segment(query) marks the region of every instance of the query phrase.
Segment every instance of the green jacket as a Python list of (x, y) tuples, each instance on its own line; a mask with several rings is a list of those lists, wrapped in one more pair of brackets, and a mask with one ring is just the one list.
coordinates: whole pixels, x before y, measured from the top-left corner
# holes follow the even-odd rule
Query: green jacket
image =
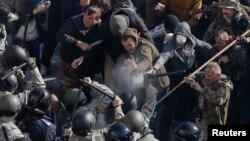
[[(132, 55), (135, 62), (137, 66), (135, 73), (143, 73), (149, 71), (152, 67), (152, 66), (158, 58), (160, 54), (159, 53), (155, 46), (152, 43), (145, 39), (140, 37), (132, 31), (128, 30), (126, 30), (124, 34), (125, 35), (132, 36), (135, 40), (136, 41), (137, 49), (135, 53), (129, 55)], [(167, 87), (165, 86), (169, 86), (169, 80), (168, 76), (166, 76), (162, 77), (156, 78), (152, 81), (155, 82), (153, 86), (157, 88), (157, 89), (161, 91), (161, 89)], [(166, 70), (164, 66), (163, 66), (155, 73), (159, 74), (166, 73)]]
[(217, 82), (209, 86), (205, 84), (204, 77), (205, 77), (204, 72), (202, 72), (195, 75), (194, 78), (202, 87), (203, 89), (201, 93), (200, 94), (200, 100), (201, 98), (204, 100), (202, 105), (203, 118), (207, 119), (209, 125), (212, 124), (218, 124), (222, 125), (226, 123), (227, 118), (229, 101), (230, 97), (230, 94), (233, 89), (233, 85), (230, 79), (226, 75), (222, 74), (221, 75)]

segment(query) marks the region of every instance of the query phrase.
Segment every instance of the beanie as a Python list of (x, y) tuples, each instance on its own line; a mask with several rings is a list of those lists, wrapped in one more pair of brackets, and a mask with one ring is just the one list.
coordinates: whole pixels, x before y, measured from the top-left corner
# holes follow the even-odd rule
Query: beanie
[(164, 20), (164, 23), (165, 29), (167, 32), (174, 33), (175, 26), (176, 27), (179, 23), (179, 21), (177, 17), (173, 15), (167, 15)]
[(110, 22), (110, 29), (112, 33), (114, 36), (118, 36), (122, 35), (127, 28), (128, 28), (128, 24), (124, 16), (120, 15), (115, 15), (111, 17)]

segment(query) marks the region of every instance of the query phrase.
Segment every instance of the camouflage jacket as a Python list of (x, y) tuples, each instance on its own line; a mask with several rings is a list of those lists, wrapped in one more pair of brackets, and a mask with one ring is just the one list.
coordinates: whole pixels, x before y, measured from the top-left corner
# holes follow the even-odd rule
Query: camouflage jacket
[(0, 120), (0, 141), (4, 141), (7, 140), (5, 135), (4, 134), (2, 126), (3, 128), (4, 126), (9, 141), (14, 141), (16, 138), (25, 137), (20, 130), (13, 122), (14, 121), (4, 122), (1, 118)]
[(84, 136), (79, 136), (75, 134), (68, 140), (71, 141), (103, 141), (105, 140), (103, 134), (108, 132), (108, 129), (106, 128), (102, 128), (104, 129), (100, 129), (94, 130), (87, 135), (88, 136), (82, 137)]
[(204, 76), (204, 72), (202, 72), (195, 75), (194, 78), (201, 86), (202, 88), (202, 92), (200, 93), (199, 104), (199, 105), (202, 109), (203, 114), (203, 118), (207, 119), (208, 120), (208, 124), (225, 124), (226, 122), (227, 117), (230, 94), (233, 88), (232, 82), (231, 81), (226, 75), (222, 74), (218, 80), (218, 81), (211, 85), (207, 85), (204, 80), (205, 74)]
[[(223, 17), (223, 13), (222, 15), (221, 12), (218, 12), (217, 15), (219, 15), (215, 18), (214, 19), (211, 23), (206, 31), (204, 36), (203, 39), (205, 41), (211, 44), (214, 44), (215, 41), (214, 40), (216, 33), (221, 29), (227, 29), (230, 33), (231, 31), (232, 35), (235, 35), (232, 30), (232, 25), (230, 21), (230, 23), (226, 21)], [(248, 15), (245, 10), (244, 12), (242, 11), (235, 15), (236, 16), (238, 16), (242, 14), (246, 16), (248, 19), (248, 20), (250, 19)]]

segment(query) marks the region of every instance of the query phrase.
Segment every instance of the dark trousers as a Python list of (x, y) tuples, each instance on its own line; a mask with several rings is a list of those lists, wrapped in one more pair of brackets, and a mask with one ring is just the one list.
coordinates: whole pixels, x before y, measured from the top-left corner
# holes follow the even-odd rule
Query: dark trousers
[(61, 0), (52, 0), (51, 3), (51, 7), (49, 8), (48, 23), (48, 28), (47, 35), (45, 40), (43, 49), (42, 54), (41, 62), (44, 66), (49, 67), (51, 63), (50, 61), (53, 55), (55, 48), (57, 44), (56, 38), (56, 34), (59, 29), (61, 25)]

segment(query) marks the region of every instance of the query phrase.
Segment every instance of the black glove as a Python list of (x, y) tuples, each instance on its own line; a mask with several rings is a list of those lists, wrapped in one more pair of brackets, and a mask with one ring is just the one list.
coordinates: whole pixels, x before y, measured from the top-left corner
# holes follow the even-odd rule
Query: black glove
[(27, 66), (32, 70), (37, 67), (36, 62), (36, 58), (29, 57), (31, 58), (28, 58), (27, 62)]
[(238, 36), (237, 39), (238, 43), (242, 44), (246, 44), (249, 43), (249, 39), (245, 37), (241, 36)]

